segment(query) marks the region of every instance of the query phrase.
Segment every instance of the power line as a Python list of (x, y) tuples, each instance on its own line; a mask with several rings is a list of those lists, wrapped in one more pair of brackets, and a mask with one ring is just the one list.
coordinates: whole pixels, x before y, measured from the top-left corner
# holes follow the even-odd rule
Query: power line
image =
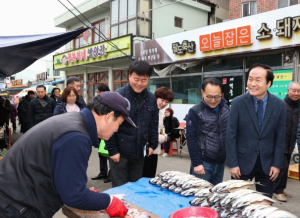
[[(90, 29), (101, 38), (110, 45), (121, 52), (123, 54), (131, 60), (133, 59), (130, 57), (118, 48), (114, 43), (110, 41), (104, 36), (106, 38), (104, 38), (101, 36), (91, 28), (87, 25), (76, 15), (67, 7), (59, 0), (58, 0), (66, 9), (74, 15), (74, 17), (76, 17), (82, 24)], [(82, 14), (80, 11), (67, 0), (74, 8), (75, 9), (92, 25), (93, 26), (91, 22), (83, 15)], [(102, 32), (95, 27), (93, 28), (96, 28), (100, 33)], [(102, 34), (103, 36), (103, 33)]]

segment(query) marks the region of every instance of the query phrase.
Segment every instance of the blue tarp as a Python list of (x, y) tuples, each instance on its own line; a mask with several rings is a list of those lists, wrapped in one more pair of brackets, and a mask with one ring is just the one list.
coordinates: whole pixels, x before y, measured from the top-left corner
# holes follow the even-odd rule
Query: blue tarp
[(66, 44), (88, 29), (88, 28), (78, 30), (70, 31), (59, 33), (36, 35), (14, 36), (0, 36), (0, 75), (9, 76), (13, 74), (17, 73), (21, 71), (33, 63), (37, 60), (58, 49)]
[(156, 186), (149, 183), (150, 178), (142, 178), (134, 183), (130, 182), (124, 185), (114, 188), (108, 190), (103, 192), (111, 195), (116, 194), (126, 194), (125, 200), (139, 207), (156, 215), (160, 217), (165, 218), (169, 217), (172, 213), (182, 208), (191, 207), (189, 202), (196, 197), (184, 197), (179, 194), (176, 194), (166, 189), (161, 188)]

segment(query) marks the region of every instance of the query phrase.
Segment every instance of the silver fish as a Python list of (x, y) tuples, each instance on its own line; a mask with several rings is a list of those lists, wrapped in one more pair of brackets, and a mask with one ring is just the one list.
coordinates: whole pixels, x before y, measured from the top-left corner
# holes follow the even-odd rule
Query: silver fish
[(167, 188), (171, 185), (170, 184), (166, 182), (162, 184), (161, 187), (166, 189)]
[(255, 190), (247, 189), (241, 189), (239, 190), (238, 190), (234, 192), (228, 194), (221, 202), (221, 204), (222, 206), (227, 205), (233, 201), (233, 200), (241, 197), (248, 194), (252, 193), (256, 193), (256, 191)]
[(207, 181), (206, 180), (198, 179), (199, 180), (195, 180), (189, 181), (183, 184), (182, 187), (184, 190), (187, 189), (194, 187), (208, 188), (213, 187), (213, 185)]
[(271, 207), (267, 207), (263, 209), (258, 210), (253, 214), (253, 218), (264, 218), (268, 215), (272, 213), (277, 210), (279, 209), (276, 207), (269, 206)]
[(163, 182), (164, 181), (167, 181), (176, 175), (180, 174), (182, 173), (178, 171), (174, 171), (174, 172), (169, 173), (162, 177)]
[(206, 198), (196, 198), (192, 200), (189, 202), (192, 206), (198, 206), (206, 200)]
[(211, 201), (210, 203), (208, 199), (206, 199), (201, 205), (201, 207), (210, 207), (212, 205)]
[(190, 177), (186, 177), (181, 179), (176, 182), (176, 186), (179, 186), (177, 187), (181, 186), (188, 181), (197, 180), (199, 179), (193, 176)]
[(155, 185), (158, 180), (160, 177), (156, 177), (149, 180), (150, 185), (151, 184)]
[(180, 187), (178, 187), (174, 189), (173, 192), (176, 193), (181, 193), (182, 192), (182, 188)]
[(201, 189), (193, 195), (196, 197), (205, 197), (209, 196), (213, 194), (211, 191), (211, 188), (203, 188), (205, 189)]
[(181, 193), (181, 195), (184, 196), (188, 196), (195, 195), (193, 194), (199, 191), (199, 189), (195, 188), (189, 188), (191, 189), (183, 190)]
[(229, 184), (238, 182), (243, 181), (245, 180), (227, 180), (229, 181), (225, 181), (214, 186), (212, 190), (214, 192), (220, 192), (220, 190), (222, 190), (228, 186)]
[(238, 199), (237, 200), (233, 205), (232, 203), (232, 208), (239, 208), (241, 207), (250, 205), (253, 202), (261, 201), (266, 200), (268, 200), (274, 203), (275, 203), (275, 201), (263, 195), (256, 193), (252, 193), (243, 196)]
[(212, 196), (208, 197), (209, 201), (213, 203), (217, 202), (221, 200), (226, 197), (228, 193), (214, 193)]
[(156, 183), (157, 186), (161, 186), (163, 183), (163, 181), (160, 177)]
[(185, 178), (190, 178), (193, 176), (184, 173), (183, 175), (183, 173), (181, 174), (175, 175), (174, 177), (168, 180), (169, 185), (170, 184), (173, 184), (177, 182), (179, 180)]
[(166, 171), (161, 173), (160, 172), (159, 177), (161, 177), (161, 178), (168, 174), (172, 172), (175, 172), (173, 171)]
[(243, 216), (245, 216), (249, 217), (254, 214), (257, 210), (262, 209), (268, 207), (270, 207), (270, 205), (263, 205), (255, 204), (257, 205), (252, 205), (245, 207), (242, 213)]
[(272, 213), (266, 216), (266, 218), (298, 218), (297, 216), (286, 211), (281, 210), (277, 210)]
[(176, 190), (174, 189), (178, 187), (174, 185), (170, 185), (168, 188), (168, 190), (172, 191)]

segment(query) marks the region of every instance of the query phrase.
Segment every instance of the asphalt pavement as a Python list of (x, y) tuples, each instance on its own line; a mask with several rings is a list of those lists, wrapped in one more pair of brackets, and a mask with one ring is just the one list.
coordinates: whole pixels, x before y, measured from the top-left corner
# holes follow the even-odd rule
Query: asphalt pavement
[[(181, 158), (175, 154), (171, 157), (162, 158), (160, 154), (158, 160), (158, 164), (157, 173), (158, 173), (170, 170), (175, 170), (183, 172), (189, 173), (190, 167), (190, 160), (188, 151), (186, 146), (183, 149), (182, 158)], [(300, 181), (293, 179), (288, 178), (287, 189), (285, 190), (293, 194), (293, 198), (288, 198), (288, 202), (284, 203), (278, 201), (273, 205), (279, 208), (299, 216), (300, 218), (300, 209), (299, 205), (300, 199)], [(87, 174), (88, 180), (87, 187), (93, 187), (100, 192), (104, 191), (111, 188), (111, 183), (104, 183), (103, 180), (91, 180), (92, 177), (98, 175), (99, 171), (99, 159), (96, 148), (93, 148), (89, 161), (89, 165), (88, 167)], [(13, 133), (12, 139), (13, 144), (22, 134), (19, 133), (19, 127), (18, 125), (17, 133)], [(227, 167), (225, 167), (224, 177), (224, 181), (230, 179), (230, 174)], [(60, 209), (54, 216), (54, 218), (65, 218)], [(275, 201), (276, 199), (274, 196), (273, 198)], [(292, 160), (291, 164), (294, 164)]]

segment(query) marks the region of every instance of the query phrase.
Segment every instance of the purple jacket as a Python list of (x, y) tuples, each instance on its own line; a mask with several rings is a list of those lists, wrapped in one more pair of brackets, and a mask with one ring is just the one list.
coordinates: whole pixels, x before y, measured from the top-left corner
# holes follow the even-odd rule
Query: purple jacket
[(13, 105), (12, 105), (11, 120), (11, 122), (15, 122), (16, 120), (17, 115), (18, 117), (18, 112), (15, 106)]

